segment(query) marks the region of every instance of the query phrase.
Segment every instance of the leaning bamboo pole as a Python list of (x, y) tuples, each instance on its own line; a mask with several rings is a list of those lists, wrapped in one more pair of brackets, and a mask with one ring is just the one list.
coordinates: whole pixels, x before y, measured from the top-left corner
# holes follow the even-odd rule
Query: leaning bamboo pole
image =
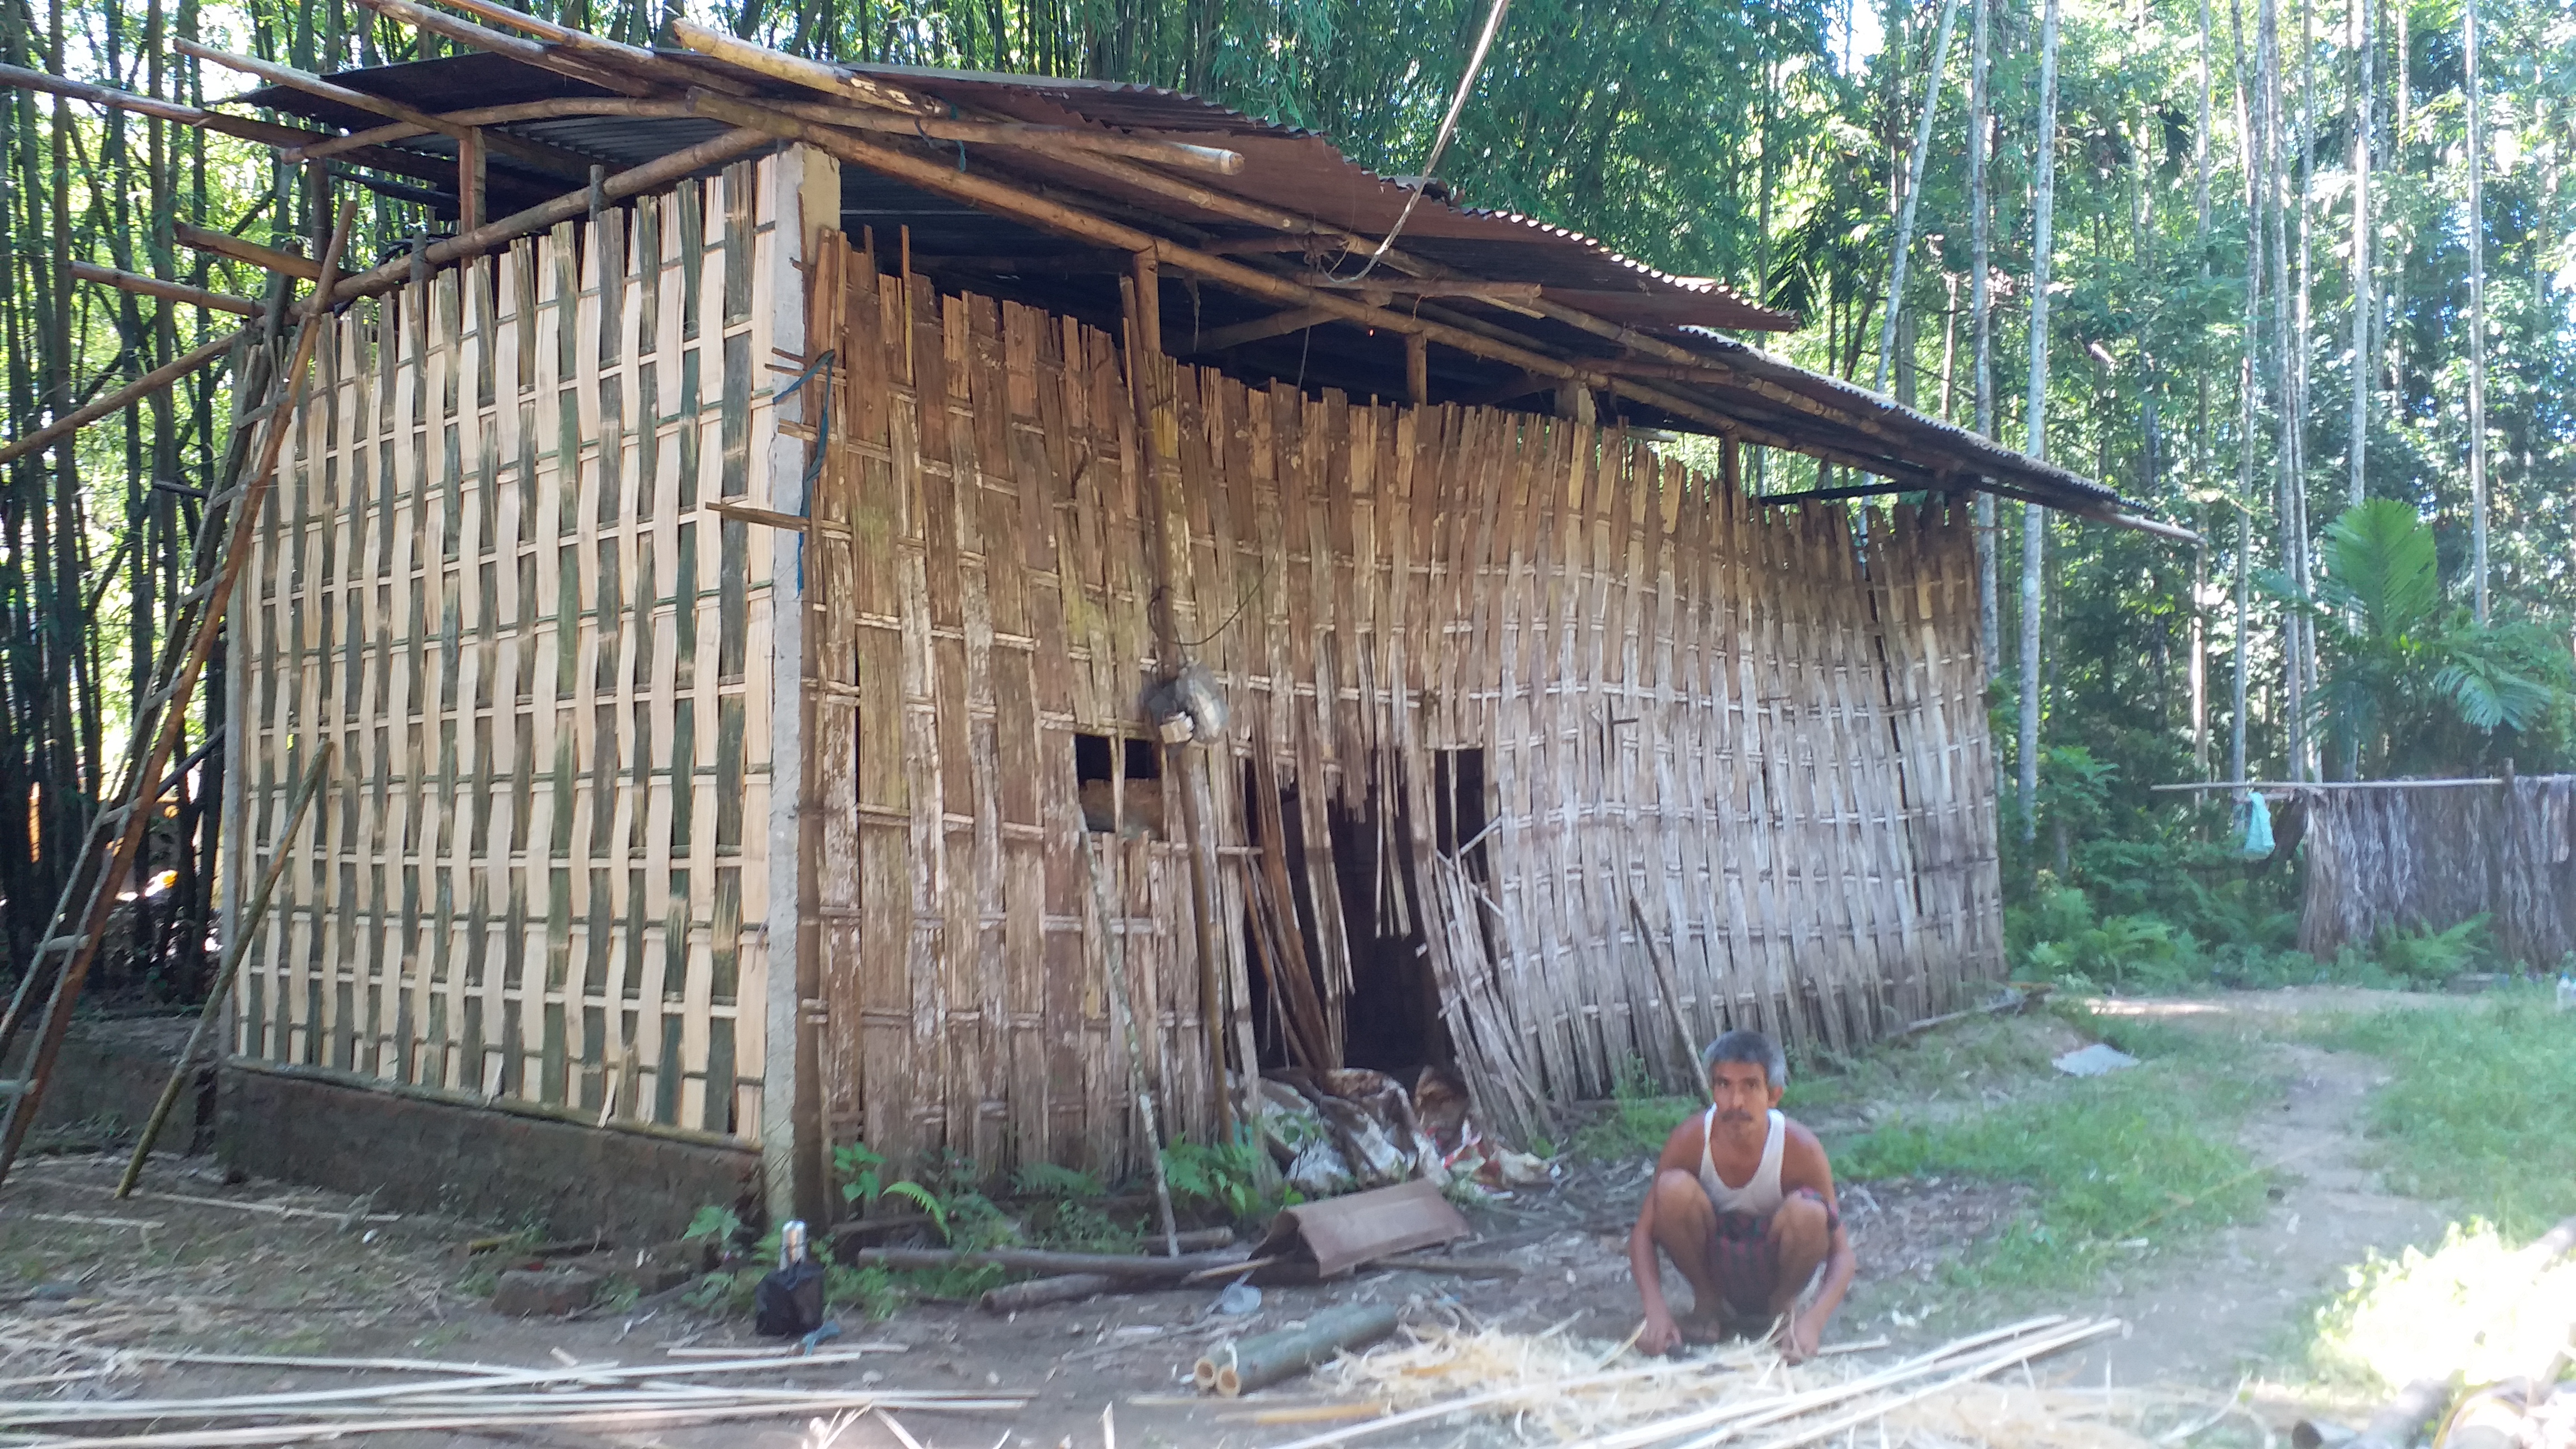
[[(356, 219), (356, 208), (340, 208), (323, 249), (318, 283), (303, 309), (293, 361), (272, 383), (279, 406), (267, 419), (255, 465), (234, 485), (238, 495), (217, 568), (202, 587), (206, 595), (193, 632), (164, 684), (137, 709), (138, 740), (145, 720), (157, 712), (147, 746), (137, 751), (122, 793), (129, 803), (85, 904), (73, 906), (80, 919), (69, 958), (60, 966), (42, 1028), (0, 1138), (0, 1179), (15, 1160), (53, 1072), (72, 1013), (96, 957), (110, 912), (137, 856), (152, 813), (139, 806), (158, 797), (162, 775), (186, 727), (188, 702), (219, 638), (230, 597), (251, 556), (257, 531), (250, 525), (267, 495), (288, 433), (287, 421), (325, 325), (338, 262)], [(330, 217), (326, 190), (324, 217)]]
[(74, 260), (71, 270), (76, 279), (113, 287), (120, 290), (252, 318), (262, 316), (262, 307), (258, 302), (167, 280), (130, 273), (84, 261)]
[(223, 334), (143, 376), (131, 384), (72, 413), (0, 449), (0, 467), (42, 449), (90, 423), (112, 415), (167, 388), (180, 379), (227, 356), (243, 335), (237, 330)]

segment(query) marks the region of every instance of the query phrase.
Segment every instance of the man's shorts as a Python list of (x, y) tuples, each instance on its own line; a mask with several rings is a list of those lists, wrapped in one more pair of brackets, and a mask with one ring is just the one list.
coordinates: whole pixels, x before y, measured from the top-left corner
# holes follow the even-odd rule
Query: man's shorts
[[(1718, 1214), (1710, 1252), (1710, 1263), (1721, 1290), (1727, 1315), (1736, 1319), (1769, 1319), (1771, 1303), (1778, 1286), (1779, 1266), (1775, 1248), (1769, 1237), (1771, 1215)], [(1785, 1200), (1802, 1198), (1824, 1204), (1820, 1193), (1802, 1187), (1787, 1194)], [(1838, 1215), (1826, 1204), (1828, 1234), (1838, 1225)]]

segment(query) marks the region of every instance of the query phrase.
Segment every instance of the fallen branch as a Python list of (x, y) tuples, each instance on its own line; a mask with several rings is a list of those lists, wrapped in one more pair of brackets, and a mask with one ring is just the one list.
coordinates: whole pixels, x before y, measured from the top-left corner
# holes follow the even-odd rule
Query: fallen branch
[(1007, 1314), (1049, 1304), (1079, 1300), (1135, 1284), (1138, 1280), (1116, 1278), (1105, 1274), (1085, 1273), (1038, 1278), (1001, 1286), (986, 1291), (978, 1300), (979, 1306), (990, 1313)]
[(850, 1253), (845, 1261), (904, 1269), (934, 1269), (986, 1266), (1051, 1275), (1098, 1274), (1132, 1280), (1178, 1281), (1206, 1269), (1228, 1269), (1247, 1263), (1251, 1250), (1239, 1247), (1212, 1252), (1166, 1257), (1065, 1252), (1029, 1249), (958, 1250), (942, 1249), (864, 1248)]

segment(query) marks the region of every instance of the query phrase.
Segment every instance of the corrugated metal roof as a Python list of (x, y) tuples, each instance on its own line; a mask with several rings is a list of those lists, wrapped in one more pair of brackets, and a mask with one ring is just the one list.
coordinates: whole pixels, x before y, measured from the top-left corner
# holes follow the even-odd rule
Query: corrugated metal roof
[[(2109, 488), (1717, 333), (1795, 327), (1716, 282), (1667, 274), (1580, 234), (1523, 215), (1458, 206), (1436, 189), (1413, 206), (1398, 246), (1415, 264), (1473, 280), (1534, 283), (1567, 313), (1543, 317), (1503, 299), (1423, 298), (1418, 312), (1514, 338), (1587, 368), (1652, 383), (1673, 405), (1641, 401), (1634, 386), (1615, 399), (1620, 419), (1704, 431), (1709, 415), (1730, 419), (1749, 439), (1809, 450), (1920, 489), (1981, 488), (2103, 518), (2126, 507)], [(848, 72), (961, 114), (1221, 145), (1245, 157), (1238, 175), (1189, 174), (1190, 184), (1304, 219), (1318, 229), (1367, 239), (1386, 235), (1415, 193), (1346, 159), (1325, 138), (1166, 89), (1114, 82), (869, 65)], [(963, 286), (1116, 328), (1121, 257), (853, 165), (844, 165), (841, 226), (854, 237), (873, 230), (882, 255), (907, 238), (917, 266), (944, 286)], [(1232, 344), (1211, 357), (1198, 339), (1277, 312), (1278, 305), (1166, 274), (1166, 346), (1241, 376), (1383, 396), (1405, 395), (1402, 349), (1364, 324), (1336, 321)], [(1283, 238), (1238, 216), (1122, 180), (1117, 169), (1077, 165), (1040, 150), (938, 144), (958, 165), (1198, 244)], [(339, 74), (334, 81), (434, 112), (608, 93), (496, 54), (471, 54)], [(619, 169), (674, 153), (725, 129), (709, 119), (597, 116), (518, 122), (501, 129)], [(1444, 346), (1431, 351), (1432, 398), (1464, 402), (1522, 400), (1553, 384)], [(538, 168), (492, 155), (490, 214), (562, 194), (566, 185)], [(383, 118), (280, 87), (242, 98), (347, 129), (374, 128)], [(1319, 282), (1349, 278), (1361, 264), (1329, 242), (1300, 257), (1292, 240), (1264, 264)], [(663, 52), (667, 60), (768, 93), (813, 94), (693, 53)], [(441, 137), (396, 143), (419, 162), (407, 174), (452, 186), (453, 147)], [(1579, 313), (1659, 336), (1693, 359), (1677, 369), (1669, 351), (1598, 336)]]

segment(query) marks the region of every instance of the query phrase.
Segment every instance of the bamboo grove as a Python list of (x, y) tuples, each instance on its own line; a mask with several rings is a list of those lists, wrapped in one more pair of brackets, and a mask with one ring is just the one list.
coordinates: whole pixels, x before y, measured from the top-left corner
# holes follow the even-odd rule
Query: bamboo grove
[[(2094, 476), (2205, 535), (2199, 550), (2006, 508), (1983, 540), (1990, 665), (2021, 865), (2083, 875), (2082, 844), (2151, 835), (2144, 785), (2165, 780), (2567, 760), (2567, 615), (2576, 598), (2576, 483), (2569, 476), (2576, 290), (2576, 21), (2537, 0), (1792, 0), (1516, 0), (1440, 170), (1464, 201), (1570, 225), (1673, 271), (1714, 276), (1808, 319), (1791, 354)], [(7, 465), (0, 487), (0, 789), (27, 808), (0, 812), (0, 945), (22, 962), (55, 900), (55, 844), (76, 839), (175, 610), (204, 495), (227, 447), (229, 381), (216, 365)], [(101, 266), (256, 301), (267, 274), (181, 244), (189, 226), (292, 247), (312, 231), (314, 181), (225, 134), (18, 85), (9, 90), (0, 200), (0, 323), (8, 440), (19, 440), (242, 324), (213, 306), (93, 284)], [(1417, 172), (1488, 7), (1465, 0), (689, 0), (685, 14), (805, 55), (1089, 76), (1178, 87), (1328, 134), (1358, 160), (1390, 175)], [(6, 65), (198, 106), (251, 84), (185, 52), (196, 41), (317, 72), (417, 58), (427, 41), (343, 0), (8, 1), (0, 25)], [(2468, 670), (2515, 706), (2407, 745), (2393, 709), (2332, 712), (2362, 695), (2371, 537), (2337, 516), (2367, 497), (2430, 525), (2440, 620), (2467, 609)], [(206, 751), (157, 846), (127, 991), (186, 997), (202, 976), (222, 752)], [(352, 253), (371, 260), (448, 226), (425, 191), (334, 163), (335, 185), (365, 209)], [(667, 31), (683, 0), (539, 0), (548, 17), (641, 43)], [(187, 744), (208, 745), (223, 721), (201, 703)]]

